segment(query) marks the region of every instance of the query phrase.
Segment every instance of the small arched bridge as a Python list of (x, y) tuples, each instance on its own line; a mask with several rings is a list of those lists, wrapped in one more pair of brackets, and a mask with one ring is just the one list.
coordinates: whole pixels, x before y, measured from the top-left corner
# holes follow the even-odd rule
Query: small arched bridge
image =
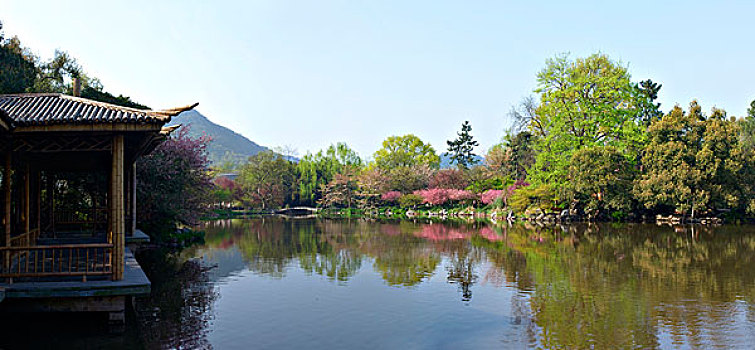
[(320, 210), (319, 208), (305, 207), (302, 206), (298, 207), (286, 208), (275, 211), (276, 214), (288, 216), (303, 216), (316, 214)]

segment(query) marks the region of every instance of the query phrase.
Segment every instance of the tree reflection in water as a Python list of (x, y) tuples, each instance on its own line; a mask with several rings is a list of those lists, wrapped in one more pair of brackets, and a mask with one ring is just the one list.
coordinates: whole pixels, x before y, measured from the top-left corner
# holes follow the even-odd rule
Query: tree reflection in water
[(740, 346), (755, 323), (755, 234), (750, 226), (728, 226), (717, 228), (673, 228), (644, 225), (579, 225), (542, 227), (526, 224), (488, 225), (477, 222), (439, 223), (406, 221), (378, 222), (359, 220), (284, 220), (268, 219), (235, 220), (224, 227), (208, 225), (205, 252), (235, 246), (241, 253), (250, 271), (278, 278), (285, 277), (287, 268), (295, 266), (309, 273), (325, 276), (332, 281), (345, 284), (371, 261), (373, 270), (378, 272), (388, 286), (411, 287), (425, 283), (435, 275), (445, 273), (447, 282), (457, 285), (462, 302), (472, 301), (473, 290), (478, 283), (515, 289), (511, 302), (511, 325), (525, 325), (528, 342), (546, 348), (603, 348), (626, 347), (657, 348), (664, 345), (687, 344), (693, 347)]
[(208, 330), (213, 314), (211, 310), (217, 296), (215, 289), (209, 282), (207, 275), (208, 267), (201, 264), (198, 260), (152, 250), (139, 252), (138, 257), (152, 283), (152, 291), (150, 297), (139, 298), (134, 301), (136, 319), (142, 340), (149, 348), (174, 349), (178, 348), (197, 349), (212, 348), (207, 339)]

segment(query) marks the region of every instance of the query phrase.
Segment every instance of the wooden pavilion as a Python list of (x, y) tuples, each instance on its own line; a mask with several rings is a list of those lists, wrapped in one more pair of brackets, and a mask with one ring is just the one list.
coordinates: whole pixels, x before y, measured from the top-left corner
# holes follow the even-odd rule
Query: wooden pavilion
[[(197, 105), (159, 111), (134, 109), (61, 94), (15, 94), (0, 96), (0, 166), (2, 234), (0, 242), (0, 310), (5, 310), (12, 298), (26, 301), (26, 305), (45, 306), (37, 309), (60, 311), (51, 305), (65, 304), (64, 310), (75, 311), (79, 309), (107, 311), (122, 309), (124, 297), (149, 291), (149, 283), (126, 246), (127, 241), (143, 234), (136, 227), (137, 201), (136, 194), (136, 160), (151, 151), (172, 129), (163, 126), (174, 116)], [(92, 307), (94, 296), (105, 297), (104, 307)]]

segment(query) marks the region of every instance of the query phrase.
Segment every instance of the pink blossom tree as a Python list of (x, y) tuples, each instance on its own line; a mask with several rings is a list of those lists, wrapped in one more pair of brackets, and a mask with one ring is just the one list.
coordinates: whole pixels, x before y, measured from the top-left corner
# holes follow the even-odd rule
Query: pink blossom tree
[(385, 193), (381, 195), (381, 200), (387, 203), (396, 203), (401, 196), (401, 192), (397, 191), (390, 191)]
[(444, 189), (433, 188), (431, 189), (418, 190), (413, 193), (423, 198), (423, 203), (434, 205), (442, 205), (449, 201), (448, 190)]

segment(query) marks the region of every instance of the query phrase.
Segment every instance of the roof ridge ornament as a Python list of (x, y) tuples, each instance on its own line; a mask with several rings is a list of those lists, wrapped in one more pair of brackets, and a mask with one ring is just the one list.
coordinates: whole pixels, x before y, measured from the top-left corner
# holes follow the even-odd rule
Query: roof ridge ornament
[(167, 109), (159, 110), (155, 110), (151, 112), (153, 112), (160, 115), (172, 117), (177, 115), (183, 112), (191, 110), (195, 108), (199, 103), (197, 102), (190, 105), (186, 105), (186, 106)]

